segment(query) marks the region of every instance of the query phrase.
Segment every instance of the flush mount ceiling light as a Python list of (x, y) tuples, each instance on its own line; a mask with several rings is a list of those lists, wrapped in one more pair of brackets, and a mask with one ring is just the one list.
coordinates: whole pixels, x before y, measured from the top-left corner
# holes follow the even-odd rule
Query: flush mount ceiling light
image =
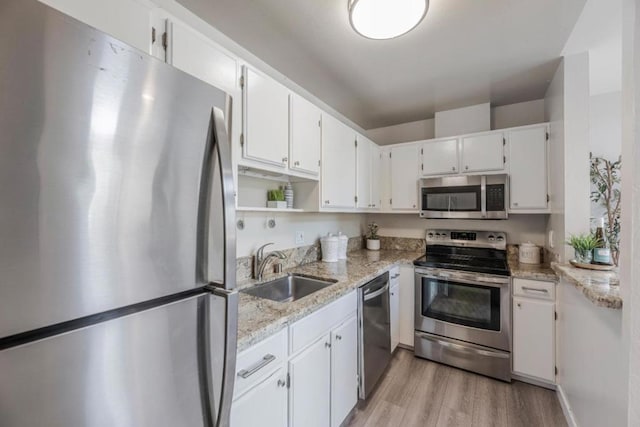
[(417, 26), (423, 19), (427, 12), (429, 4), (429, 0), (349, 0), (349, 14), (350, 22), (355, 31), (366, 38), (381, 40), (395, 38), (407, 33)]

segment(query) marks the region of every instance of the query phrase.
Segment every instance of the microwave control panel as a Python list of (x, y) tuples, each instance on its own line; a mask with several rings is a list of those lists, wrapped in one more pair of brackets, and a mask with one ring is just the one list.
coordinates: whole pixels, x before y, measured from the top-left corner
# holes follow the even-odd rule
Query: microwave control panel
[(496, 184), (492, 185), (486, 185), (486, 211), (501, 211), (505, 210), (505, 186), (502, 184)]

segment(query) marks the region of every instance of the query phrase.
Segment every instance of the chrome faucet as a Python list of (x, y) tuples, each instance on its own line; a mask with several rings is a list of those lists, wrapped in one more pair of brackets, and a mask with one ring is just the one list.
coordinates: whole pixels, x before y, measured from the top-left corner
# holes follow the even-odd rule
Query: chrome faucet
[(263, 253), (265, 247), (274, 244), (272, 243), (268, 243), (258, 248), (254, 257), (254, 278), (259, 281), (261, 281), (263, 276), (264, 270), (266, 266), (268, 260), (273, 257), (276, 257), (280, 259), (286, 259), (287, 257), (283, 252), (279, 251), (274, 251), (269, 253), (265, 256)]

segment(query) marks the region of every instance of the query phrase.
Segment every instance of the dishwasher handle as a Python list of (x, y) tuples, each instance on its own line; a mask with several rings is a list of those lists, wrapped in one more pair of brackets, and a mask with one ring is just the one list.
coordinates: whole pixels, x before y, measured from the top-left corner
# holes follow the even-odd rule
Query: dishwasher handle
[(388, 282), (386, 285), (373, 292), (365, 292), (364, 295), (364, 301), (368, 301), (379, 296), (384, 293), (388, 291), (389, 287)]

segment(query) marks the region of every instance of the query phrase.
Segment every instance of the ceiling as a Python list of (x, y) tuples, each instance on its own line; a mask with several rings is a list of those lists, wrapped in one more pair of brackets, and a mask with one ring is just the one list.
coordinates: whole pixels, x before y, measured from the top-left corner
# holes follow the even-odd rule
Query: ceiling
[(486, 102), (502, 105), (542, 98), (557, 66), (564, 45), (584, 5), (586, 0), (432, 0), (425, 20), (412, 32), (393, 40), (370, 40), (357, 35), (349, 25), (346, 0), (177, 0), (182, 4), (248, 50), (365, 129), (373, 128), (430, 118), (437, 111)]

